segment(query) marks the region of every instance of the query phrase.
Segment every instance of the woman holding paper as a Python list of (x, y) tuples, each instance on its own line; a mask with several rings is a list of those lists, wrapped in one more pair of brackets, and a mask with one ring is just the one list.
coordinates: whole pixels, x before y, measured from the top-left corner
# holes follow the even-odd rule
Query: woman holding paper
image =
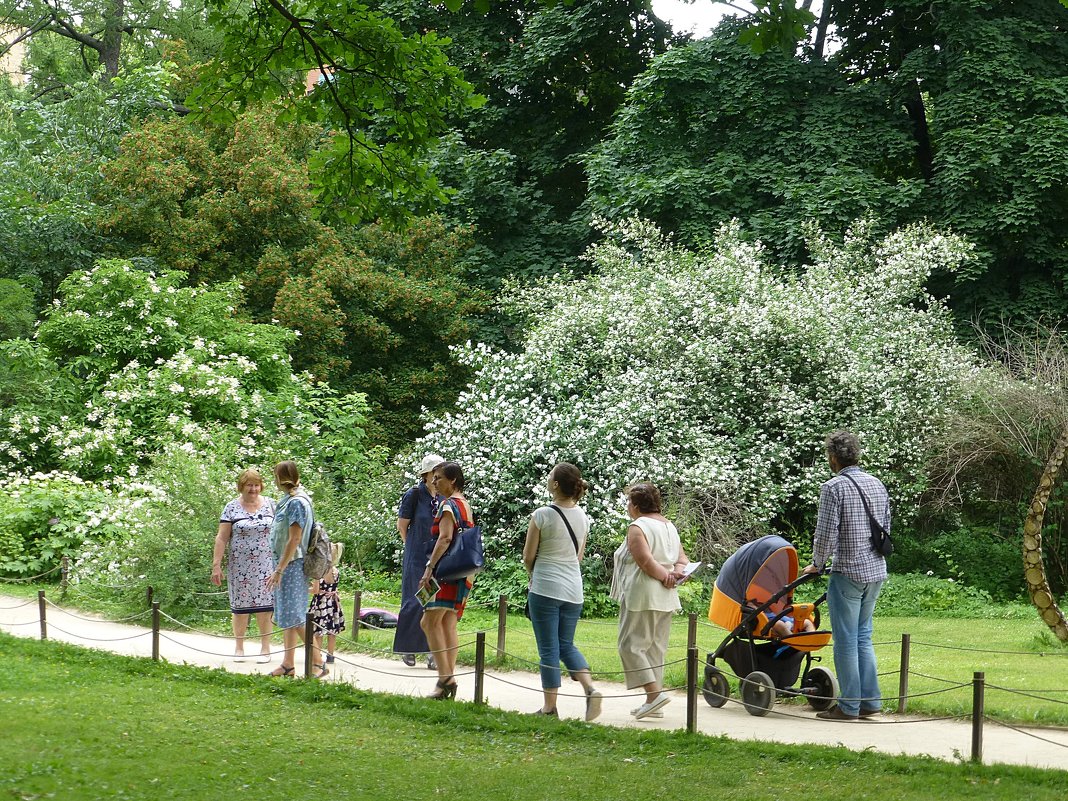
[(615, 553), (611, 597), (620, 604), (618, 647), (628, 690), (640, 687), (646, 692), (646, 701), (630, 713), (637, 719), (662, 716), (661, 708), (670, 702), (670, 696), (662, 691), (664, 666), (673, 614), (681, 609), (677, 586), (687, 573), (688, 558), (683, 548), (675, 525), (661, 514), (661, 495), (656, 487), (647, 482), (629, 487), (627, 510), (632, 522), (627, 531), (626, 539)]

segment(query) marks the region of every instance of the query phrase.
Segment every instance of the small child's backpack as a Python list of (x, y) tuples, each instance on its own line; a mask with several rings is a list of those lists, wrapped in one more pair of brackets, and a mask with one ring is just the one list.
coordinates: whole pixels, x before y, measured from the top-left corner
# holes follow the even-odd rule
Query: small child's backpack
[(304, 554), (303, 571), (305, 578), (309, 580), (318, 580), (322, 578), (331, 564), (331, 542), (328, 534), (322, 524), (313, 518), (308, 544)]

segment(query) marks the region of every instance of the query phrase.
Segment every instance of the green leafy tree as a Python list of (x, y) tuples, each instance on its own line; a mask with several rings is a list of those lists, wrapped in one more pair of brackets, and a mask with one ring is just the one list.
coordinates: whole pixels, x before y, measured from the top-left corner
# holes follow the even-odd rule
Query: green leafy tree
[(787, 261), (800, 262), (804, 254), (804, 227), (813, 220), (829, 231), (843, 232), (856, 217), (875, 217), (884, 231), (903, 221), (923, 190), (922, 179), (907, 179), (914, 156), (908, 127), (888, 109), (886, 94), (877, 84), (851, 85), (826, 63), (807, 63), (774, 49), (759, 56), (737, 39), (738, 25), (726, 23), (709, 39), (668, 51), (635, 82), (606, 142), (589, 159), (592, 210), (615, 219), (637, 214), (651, 219), (691, 243), (702, 242), (730, 218), (740, 219), (746, 232)]
[[(816, 219), (827, 231), (841, 234), (857, 212), (872, 216), (884, 229), (926, 218), (965, 234), (976, 246), (974, 260), (952, 276), (933, 275), (931, 289), (950, 298), (960, 317), (1063, 317), (1068, 308), (1065, 285), (1068, 148), (1064, 148), (1068, 70), (1068, 10), (1051, 0), (1015, 2), (829, 2), (823, 3), (814, 45), (796, 54), (770, 47), (761, 56), (737, 41), (748, 21), (726, 21), (709, 41), (674, 50), (656, 62), (635, 85), (609, 139), (590, 159), (592, 208), (607, 215), (645, 214), (693, 243), (724, 219), (738, 217), (749, 231), (799, 266), (806, 258), (797, 233), (803, 219)], [(821, 42), (832, 27), (842, 46), (826, 54)]]
[(382, 0), (379, 6), (409, 32), (435, 31), (451, 39), (447, 55), (487, 102), (452, 122), (456, 133), (434, 152), (435, 171), (453, 195), (441, 213), (454, 222), (475, 227), (475, 246), (467, 256), (469, 276), (481, 286), (495, 292), (505, 277), (529, 278), (551, 274), (584, 249), (590, 238), (588, 215), (582, 210), (588, 180), (581, 155), (601, 140), (630, 83), (672, 40), (669, 26), (654, 15), (647, 0), (579, 0), (561, 5), (535, 0), (484, 3), (459, 3), (454, 11), (417, 0)]
[(301, 334), (291, 349), (295, 366), (343, 392), (366, 392), (376, 419), (376, 438), (395, 444), (420, 432), (419, 410), (451, 402), (467, 375), (451, 357), (449, 348), (468, 339), (485, 300), (461, 281), (459, 263), (469, 245), (466, 232), (448, 230), (439, 219), (415, 219), (400, 227), (328, 225), (315, 217), (316, 199), (308, 187), (308, 167), (300, 158), (307, 152), (308, 128), (278, 127), (267, 112), (245, 114), (232, 126), (204, 128), (191, 119), (150, 123), (128, 138), (122, 153), (105, 168), (110, 206), (104, 219), (107, 233), (125, 243), (125, 249), (189, 272), (195, 283), (238, 279), (244, 288), (233, 296), (260, 322), (277, 321)]
[(27, 337), (31, 334), (35, 318), (33, 293), (12, 279), (0, 278), (0, 340)]
[(35, 292), (37, 309), (51, 302), (62, 280), (73, 271), (88, 268), (106, 246), (97, 227), (97, 203), (102, 165), (116, 153), (122, 136), (148, 116), (159, 113), (157, 106), (165, 99), (174, 76), (167, 65), (156, 64), (135, 69), (105, 85), (92, 76), (68, 87), (61, 98), (36, 98), (27, 90), (20, 90), (0, 99), (0, 158), (4, 166), (4, 180), (0, 182), (0, 276), (15, 279)]
[[(447, 61), (443, 42), (433, 31), (419, 36), (405, 35), (392, 20), (359, 1), (288, 3), (277, 0), (253, 0), (239, 8), (224, 0), (209, 0), (210, 23), (222, 36), (218, 57), (204, 70), (199, 87), (188, 101), (217, 119), (233, 119), (234, 109), (266, 101), (278, 103), (282, 120), (309, 122), (324, 132), (327, 142), (311, 156), (311, 173), (322, 208), (334, 217), (351, 221), (372, 220), (381, 216), (397, 217), (438, 204), (444, 197), (422, 156), (445, 129), (448, 116), (479, 102), (469, 85)], [(305, 79), (314, 70), (323, 78), (309, 92)]]

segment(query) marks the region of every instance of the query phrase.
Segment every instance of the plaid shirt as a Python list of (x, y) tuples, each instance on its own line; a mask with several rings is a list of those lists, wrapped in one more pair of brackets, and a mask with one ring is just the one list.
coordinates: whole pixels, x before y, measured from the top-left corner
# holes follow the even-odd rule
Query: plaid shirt
[(860, 583), (865, 583), (885, 580), (887, 576), (886, 559), (872, 549), (870, 540), (871, 532), (868, 515), (858, 490), (843, 474), (847, 473), (859, 485), (873, 513), (886, 530), (890, 532), (890, 508), (887, 490), (881, 481), (856, 466), (849, 466), (822, 486), (813, 549), (813, 564), (820, 569), (831, 559), (832, 570)]

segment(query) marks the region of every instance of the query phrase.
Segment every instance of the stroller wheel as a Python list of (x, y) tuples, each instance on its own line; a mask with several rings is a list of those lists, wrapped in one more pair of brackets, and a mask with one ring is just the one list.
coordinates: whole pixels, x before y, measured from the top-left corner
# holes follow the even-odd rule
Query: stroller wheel
[(760, 671), (753, 671), (741, 681), (740, 691), (743, 703), (747, 711), (753, 716), (766, 716), (774, 704), (776, 697), (776, 689), (774, 683), (768, 674)]
[(836, 678), (832, 672), (826, 668), (817, 666), (808, 670), (802, 683), (802, 693), (814, 710), (821, 711), (826, 710), (833, 706), (840, 690)]
[(724, 706), (730, 695), (730, 686), (722, 671), (715, 667), (706, 664), (704, 675), (704, 681), (702, 687), (702, 694), (707, 703), (715, 709)]

